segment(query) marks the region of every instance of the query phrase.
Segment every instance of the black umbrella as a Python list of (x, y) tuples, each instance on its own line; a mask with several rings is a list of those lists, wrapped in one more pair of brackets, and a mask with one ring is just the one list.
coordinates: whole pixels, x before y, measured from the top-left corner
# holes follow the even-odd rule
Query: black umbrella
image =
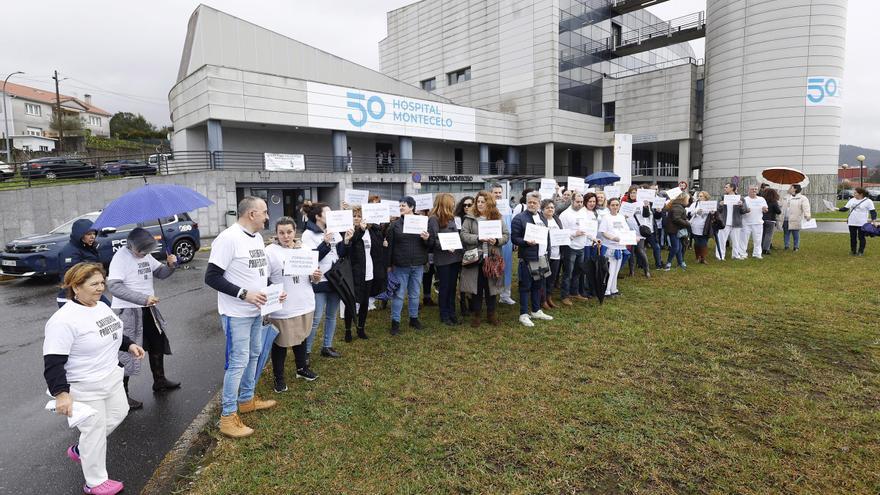
[(603, 303), (609, 277), (609, 263), (606, 257), (601, 255), (601, 246), (597, 244), (595, 248), (596, 250), (596, 255), (584, 261), (581, 265), (581, 271), (585, 274), (590, 285), (593, 289), (594, 293), (600, 304)]
[(350, 258), (342, 258), (332, 265), (332, 267), (325, 273), (325, 277), (340, 297), (341, 301), (345, 304), (346, 310), (356, 307), (356, 299)]

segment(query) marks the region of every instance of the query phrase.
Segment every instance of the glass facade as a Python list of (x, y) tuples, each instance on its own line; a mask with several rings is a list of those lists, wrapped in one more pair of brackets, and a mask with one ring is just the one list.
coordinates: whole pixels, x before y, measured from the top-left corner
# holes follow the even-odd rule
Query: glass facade
[(641, 10), (617, 16), (611, 11), (611, 0), (560, 0), (559, 45), (559, 109), (599, 117), (603, 117), (602, 94), (603, 78), (664, 63), (694, 55), (688, 45), (676, 45), (621, 57), (615, 57), (612, 52), (614, 45), (630, 31), (662, 22), (648, 12)]

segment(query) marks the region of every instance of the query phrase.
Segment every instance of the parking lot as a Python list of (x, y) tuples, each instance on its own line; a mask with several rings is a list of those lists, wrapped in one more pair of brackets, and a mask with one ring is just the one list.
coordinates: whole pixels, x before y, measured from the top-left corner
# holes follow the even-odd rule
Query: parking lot
[[(168, 376), (183, 383), (182, 389), (163, 395), (153, 395), (148, 364), (144, 366), (142, 374), (131, 380), (132, 395), (145, 403), (142, 410), (132, 411), (110, 439), (108, 454), (108, 469), (112, 477), (126, 483), (126, 493), (138, 493), (171, 446), (221, 386), (223, 371), (224, 336), (219, 326), (216, 310), (216, 293), (202, 283), (208, 254), (200, 252), (187, 270), (181, 269), (167, 280), (156, 280), (156, 289), (162, 310), (170, 325), (169, 334), (174, 355), (165, 358)], [(0, 393), (0, 412), (4, 425), (0, 433), (0, 493), (81, 493), (82, 475), (80, 468), (66, 457), (65, 449), (78, 438), (77, 430), (67, 428), (65, 420), (43, 410), (48, 398), (43, 374), (42, 349), (44, 323), (58, 307), (55, 302), (56, 282), (21, 279), (0, 282), (0, 313), (3, 317), (0, 333)]]

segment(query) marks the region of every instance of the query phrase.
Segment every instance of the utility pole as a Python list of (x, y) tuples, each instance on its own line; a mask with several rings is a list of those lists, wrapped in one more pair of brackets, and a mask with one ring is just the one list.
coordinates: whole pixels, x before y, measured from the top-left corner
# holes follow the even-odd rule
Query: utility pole
[(56, 121), (58, 128), (58, 135), (59, 135), (56, 152), (60, 153), (63, 148), (63, 120), (61, 112), (61, 107), (59, 85), (59, 80), (58, 71), (55, 69), (53, 79), (55, 80), (56, 96)]

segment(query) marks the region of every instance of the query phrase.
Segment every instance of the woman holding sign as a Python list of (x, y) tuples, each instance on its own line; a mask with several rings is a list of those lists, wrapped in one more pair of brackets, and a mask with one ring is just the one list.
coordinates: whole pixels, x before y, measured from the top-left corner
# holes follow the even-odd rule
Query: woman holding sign
[(861, 186), (854, 189), (854, 197), (849, 200), (844, 207), (840, 207), (839, 211), (844, 212), (850, 211), (847, 219), (850, 235), (851, 256), (863, 256), (866, 245), (866, 233), (860, 228), (866, 223), (873, 222), (877, 220), (877, 215), (874, 203), (868, 196), (867, 190)]
[(271, 358), (274, 375), (274, 391), (279, 394), (288, 390), (285, 378), (285, 363), (288, 347), (292, 347), (296, 365), (296, 377), (312, 382), (318, 376), (309, 369), (305, 341), (311, 332), (315, 307), (315, 295), (310, 282), (319, 282), (322, 276), (320, 269), (316, 268), (308, 274), (310, 267), (304, 268), (301, 256), (294, 259), (295, 254), (303, 254), (313, 252), (295, 240), (295, 220), (290, 217), (282, 217), (277, 220), (275, 228), (276, 235), (275, 243), (266, 247), (265, 251), (270, 267), (269, 281), (273, 284), (283, 284), (283, 290), (288, 294), (281, 310), (269, 314), (270, 322), (280, 331), (272, 346)]
[[(324, 333), (321, 355), (325, 357), (338, 358), (342, 356), (332, 346), (333, 338), (335, 333), (340, 297), (331, 284), (327, 280), (325, 275), (335, 262), (346, 254), (345, 244), (338, 234), (327, 231), (327, 216), (331, 210), (329, 206), (323, 203), (318, 202), (312, 204), (307, 211), (308, 220), (301, 239), (303, 246), (318, 252), (319, 260), (319, 269), (322, 275), (318, 281), (313, 283), (313, 288), (315, 295), (315, 312), (310, 332), (306, 340), (307, 362), (318, 327), (324, 319)], [(353, 228), (344, 234), (349, 240), (353, 235)]]
[[(487, 317), (490, 324), (498, 325), (499, 321), (495, 313), (496, 297), (504, 288), (504, 273), (491, 269), (502, 255), (500, 247), (509, 241), (509, 232), (495, 205), (494, 196), (486, 191), (480, 191), (476, 196), (472, 213), (466, 216), (460, 233), (465, 257), (472, 252), (476, 253), (475, 261), (462, 267), (461, 290), (471, 295), (472, 327), (479, 327), (481, 322), (481, 306), (485, 299), (487, 309)], [(481, 235), (479, 224), (486, 221), (494, 221), (493, 226), (499, 227), (500, 236), (488, 236), (485, 232)]]
[(415, 330), (421, 330), (422, 326), (419, 317), (420, 290), (424, 271), (424, 266), (428, 261), (428, 252), (433, 244), (433, 238), (428, 231), (426, 217), (415, 214), (416, 200), (410, 196), (404, 196), (399, 202), (400, 219), (391, 222), (387, 230), (386, 237), (388, 248), (386, 257), (388, 270), (401, 282), (392, 300), (391, 323), (390, 335), (398, 335), (400, 331), (400, 319), (404, 304), (404, 299), (408, 299), (409, 327)]
[(668, 236), (670, 244), (667, 260), (664, 270), (669, 271), (672, 266), (672, 260), (675, 258), (680, 268), (685, 269), (687, 266), (684, 260), (684, 249), (682, 241), (688, 234), (688, 230), (692, 228), (687, 219), (687, 213), (686, 209), (689, 202), (690, 198), (686, 193), (682, 193), (677, 196), (665, 207), (666, 213), (664, 217), (664, 230)]
[(556, 207), (555, 200), (546, 199), (541, 202), (541, 210), (549, 229), (548, 234), (549, 247), (546, 254), (548, 258), (548, 262), (550, 269), (550, 276), (544, 279), (545, 283), (542, 304), (543, 309), (550, 309), (558, 307), (552, 299), (552, 291), (555, 286), (558, 279), (561, 263), (561, 246), (550, 241), (554, 233), (562, 230), (562, 225), (560, 220), (555, 214)]
[(614, 297), (619, 295), (617, 284), (618, 275), (627, 252), (626, 245), (621, 243), (623, 234), (631, 231), (625, 217), (619, 213), (621, 203), (618, 198), (612, 198), (608, 203), (609, 213), (600, 221), (599, 234), (600, 239), (607, 250), (605, 254), (609, 262), (609, 277), (605, 292), (606, 296)]
[(707, 264), (706, 257), (708, 253), (708, 242), (711, 230), (711, 224), (708, 220), (711, 213), (708, 202), (712, 199), (707, 191), (700, 191), (697, 195), (697, 200), (687, 209), (692, 233), (694, 241), (694, 249), (697, 262), (701, 264)]
[[(438, 305), (441, 323), (451, 326), (459, 324), (455, 311), (455, 290), (461, 265), (462, 254), (460, 237), (454, 214), (455, 201), (453, 195), (449, 193), (438, 193), (434, 199), (434, 206), (429, 215), (428, 230), (432, 237), (439, 240), (434, 245), (433, 259), (438, 278), (439, 286)], [(448, 244), (449, 240), (457, 241), (458, 247), (452, 247)]]
[[(808, 198), (801, 194), (802, 188), (798, 183), (790, 186), (787, 193), (780, 206), (782, 211), (777, 219), (777, 225), (781, 225), (783, 232), (784, 249), (788, 250), (791, 246), (795, 252), (799, 250), (800, 232), (803, 222), (811, 220), (811, 206)], [(789, 243), (790, 237), (793, 245)]]
[(353, 211), (354, 234), (345, 240), (346, 250), (351, 263), (357, 306), (356, 308), (347, 308), (344, 315), (345, 329), (344, 341), (352, 342), (352, 322), (357, 316), (357, 336), (362, 339), (369, 338), (365, 332), (365, 324), (369, 307), (370, 298), (380, 294), (386, 289), (387, 279), (385, 266), (384, 237), (379, 226), (375, 224), (367, 224), (363, 217), (363, 212), (361, 206), (354, 206)]

